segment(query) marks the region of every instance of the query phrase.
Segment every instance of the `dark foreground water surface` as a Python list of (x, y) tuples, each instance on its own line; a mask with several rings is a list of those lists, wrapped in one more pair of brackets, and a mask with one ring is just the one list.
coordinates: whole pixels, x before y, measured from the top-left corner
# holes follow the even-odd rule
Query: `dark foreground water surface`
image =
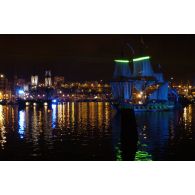
[[(136, 113), (137, 130), (129, 125), (129, 131), (123, 131), (120, 127), (120, 115), (113, 112), (109, 103), (85, 103), (70, 103), (72, 102), (58, 105), (54, 105), (50, 108), (46, 107), (28, 107), (21, 111), (16, 107), (0, 105), (0, 160), (195, 160), (195, 106), (191, 105), (179, 111), (147, 113)], [(137, 132), (138, 140), (136, 136)]]

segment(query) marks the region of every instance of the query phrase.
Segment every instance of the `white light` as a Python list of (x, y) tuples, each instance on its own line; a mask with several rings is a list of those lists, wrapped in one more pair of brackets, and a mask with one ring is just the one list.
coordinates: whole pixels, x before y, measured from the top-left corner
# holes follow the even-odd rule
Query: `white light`
[(143, 96), (140, 94), (138, 94), (137, 97), (140, 98)]

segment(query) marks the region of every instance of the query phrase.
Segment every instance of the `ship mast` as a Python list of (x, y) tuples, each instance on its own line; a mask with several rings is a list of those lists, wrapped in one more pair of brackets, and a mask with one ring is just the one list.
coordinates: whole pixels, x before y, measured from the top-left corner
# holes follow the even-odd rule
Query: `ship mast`
[(115, 68), (112, 83), (111, 81), (112, 92), (114, 99), (120, 102), (127, 102), (131, 100), (132, 98), (132, 82), (131, 78), (132, 74), (129, 65), (130, 60), (128, 58), (124, 58), (124, 52), (125, 46), (129, 46), (127, 47), (130, 48), (131, 52), (131, 55), (134, 55), (134, 51), (130, 44), (127, 43), (127, 44), (123, 46), (121, 53), (122, 57), (114, 60), (115, 64)]

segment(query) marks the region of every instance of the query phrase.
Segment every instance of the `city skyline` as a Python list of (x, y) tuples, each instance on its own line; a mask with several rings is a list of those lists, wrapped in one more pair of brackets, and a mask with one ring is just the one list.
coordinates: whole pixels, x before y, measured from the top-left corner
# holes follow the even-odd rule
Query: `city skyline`
[[(186, 138), (183, 139), (183, 133), (188, 136), (195, 124), (193, 118), (195, 99), (195, 84), (189, 80), (194, 76), (191, 48), (193, 44), (193, 36), (164, 35), (30, 35), (4, 35), (4, 41), (0, 47), (1, 54), (0, 83), (0, 159), (15, 160), (119, 160), (186, 160), (195, 159), (195, 154), (187, 154), (183, 152), (183, 146), (186, 142)], [(191, 142), (192, 136), (187, 137), (188, 150), (195, 148), (195, 144)], [(181, 69), (176, 66), (179, 64), (185, 64), (185, 69), (181, 65)], [(180, 77), (185, 82), (176, 82)], [(181, 70), (183, 76), (179, 77)]]
[(151, 56), (151, 61), (154, 68), (155, 68), (160, 64), (164, 73), (166, 78), (174, 77), (176, 81), (185, 80), (193, 81), (193, 73), (195, 69), (192, 50), (195, 44), (195, 35), (1, 35), (0, 38), (1, 43), (0, 48), (0, 72), (6, 75), (11, 81), (15, 75), (26, 79), (35, 74), (42, 75), (46, 69), (51, 70), (53, 76), (59, 75), (64, 76), (66, 80), (75, 81), (98, 80), (102, 80), (109, 81), (112, 77), (114, 66), (114, 59), (121, 57), (123, 52), (124, 58), (132, 59), (132, 53), (126, 44), (130, 44), (134, 50), (136, 55), (141, 55), (140, 48), (144, 41), (145, 49), (145, 53)]

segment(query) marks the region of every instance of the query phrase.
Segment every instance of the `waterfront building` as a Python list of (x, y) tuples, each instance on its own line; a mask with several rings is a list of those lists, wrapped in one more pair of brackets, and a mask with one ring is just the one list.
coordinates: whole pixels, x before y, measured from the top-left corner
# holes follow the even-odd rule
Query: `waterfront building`
[(105, 100), (109, 100), (111, 96), (110, 85), (102, 82), (103, 81), (96, 81), (74, 82), (64, 82), (64, 76), (55, 76), (53, 81), (54, 84), (52, 85), (51, 71), (46, 71), (44, 81), (43, 83), (39, 81), (39, 75), (32, 75), (30, 78), (30, 82), (26, 82), (25, 79), (14, 76), (14, 81), (12, 87), (13, 95), (11, 95), (11, 91), (9, 87), (8, 81), (4, 74), (0, 74), (0, 99), (11, 99), (13, 103), (19, 100), (17, 99), (27, 100), (31, 101), (32, 100), (38, 101), (39, 100), (52, 100), (54, 99), (58, 101), (74, 101), (91, 100), (89, 101), (98, 100), (98, 101)]
[(46, 70), (45, 73), (45, 87), (49, 87), (48, 88), (52, 87), (52, 82), (51, 75), (51, 71), (50, 70)]
[(16, 81), (16, 85), (19, 87), (24, 87), (26, 81), (24, 81), (26, 80), (22, 78), (18, 78)]
[(38, 84), (38, 76), (36, 75), (32, 75), (31, 78), (31, 87), (33, 88), (37, 88)]
[(64, 85), (65, 79), (63, 76), (55, 76), (54, 79), (54, 87), (60, 88), (61, 86), (62, 88), (63, 83)]
[(11, 100), (11, 94), (12, 96), (10, 86), (8, 80), (4, 74), (0, 74), (0, 101), (7, 100)]

